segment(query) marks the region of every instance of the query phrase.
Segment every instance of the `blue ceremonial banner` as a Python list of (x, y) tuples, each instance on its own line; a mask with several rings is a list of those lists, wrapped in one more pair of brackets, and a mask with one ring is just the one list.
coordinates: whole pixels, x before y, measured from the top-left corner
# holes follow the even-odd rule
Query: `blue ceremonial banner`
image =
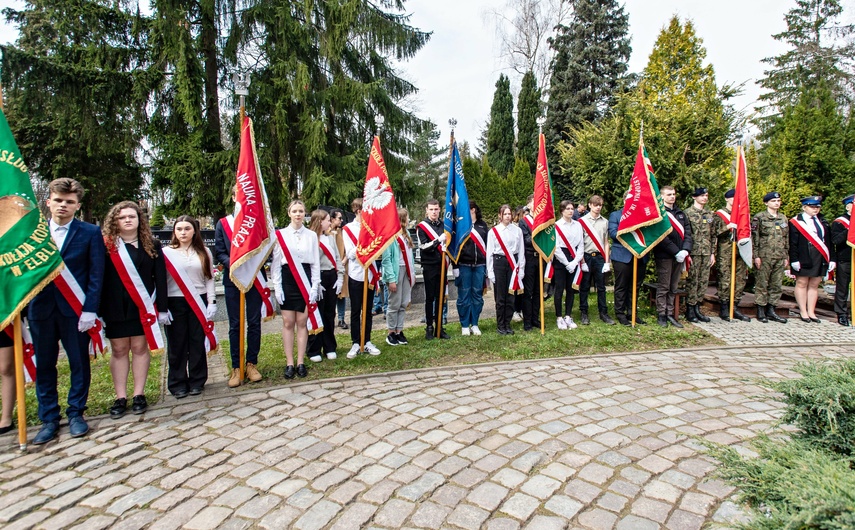
[(469, 207), (469, 199), (465, 183), (461, 160), (455, 140), (452, 144), (446, 195), (446, 208), (444, 222), (444, 228), (446, 235), (446, 252), (452, 260), (456, 263), (463, 245), (470, 236), (472, 228), (472, 220)]

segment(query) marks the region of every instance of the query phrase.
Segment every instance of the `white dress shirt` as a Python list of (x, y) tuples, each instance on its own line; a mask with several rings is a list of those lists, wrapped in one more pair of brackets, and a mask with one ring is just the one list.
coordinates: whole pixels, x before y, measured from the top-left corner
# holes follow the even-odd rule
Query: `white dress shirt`
[(488, 232), (487, 247), (486, 249), (487, 271), (489, 279), (495, 278), (494, 268), (494, 260), (497, 256), (504, 260), (507, 260), (502, 247), (496, 239), (495, 233), (497, 231), (509, 253), (516, 257), (518, 270), (524, 271), (525, 265), (523, 238), (522, 231), (517, 224), (511, 223), (506, 226), (501, 223), (495, 226), (495, 231), (492, 229)]
[[(365, 277), (365, 269), (357, 257), (350, 259), (351, 250), (355, 249), (356, 245), (346, 233), (343, 233), (343, 238), (345, 251), (345, 255), (348, 265), (348, 277), (357, 282), (363, 282)], [(360, 223), (355, 219), (353, 222), (349, 223), (345, 226), (353, 235), (358, 242), (360, 230)]]
[(56, 223), (51, 219), (49, 222), (50, 232), (53, 239), (59, 250), (61, 251), (63, 247), (69, 229), (73, 219), (64, 225), (60, 225)]
[(556, 230), (561, 230), (561, 232), (567, 239), (572, 248), (575, 258), (569, 261), (562, 249), (567, 248), (562, 237), (556, 232), (556, 237), (557, 247), (554, 256), (557, 261), (566, 268), (569, 263), (575, 268), (583, 258), (584, 243), (585, 237), (584, 231), (579, 222), (571, 220), (569, 223), (562, 218), (555, 223)]
[[(209, 279), (205, 278), (202, 268), (202, 262), (197, 252), (192, 248), (185, 250), (170, 247), (166, 247), (164, 250), (170, 253), (170, 257), (172, 262), (175, 267), (181, 267), (185, 270), (191, 285), (189, 287), (193, 289), (197, 294), (206, 295), (208, 304), (210, 304), (216, 300), (215, 287), (215, 283), (213, 276)], [(171, 274), (167, 274), (167, 296), (184, 298), (183, 293)], [(209, 263), (213, 264), (213, 258), (209, 250), (206, 247), (206, 252), (208, 253)]]
[[(305, 227), (300, 227), (295, 230), (291, 225), (279, 230), (292, 257), (299, 264), (310, 264), (310, 275), (309, 280), (312, 288), (320, 284), (320, 249), (317, 234)], [(282, 286), (281, 270), (288, 262), (282, 250), (277, 238), (277, 242), (274, 246), (271, 270), (271, 278), (274, 286), (278, 289)]]

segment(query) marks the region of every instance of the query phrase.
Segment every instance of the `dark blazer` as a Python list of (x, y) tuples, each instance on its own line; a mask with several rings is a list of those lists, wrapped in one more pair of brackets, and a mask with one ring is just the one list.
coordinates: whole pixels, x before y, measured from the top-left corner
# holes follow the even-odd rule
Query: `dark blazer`
[[(842, 263), (851, 263), (851, 252), (852, 248), (847, 244), (848, 234), (848, 230), (841, 222), (832, 222), (830, 227), (831, 231), (831, 238), (834, 248), (832, 252), (832, 258), (838, 265)], [(848, 219), (851, 218), (847, 213), (842, 216)]]
[(693, 244), (691, 225), (687, 217), (683, 211), (677, 208), (669, 209), (666, 206), (666, 211), (671, 213), (684, 226), (685, 235), (682, 240), (677, 230), (673, 230), (661, 241), (653, 248), (654, 259), (673, 259), (677, 253), (683, 250), (691, 252)]
[[(791, 220), (789, 224), (789, 259), (790, 263), (799, 262), (802, 269), (809, 269), (815, 265), (812, 261), (810, 257), (809, 249), (812, 245), (793, 224)], [(825, 244), (829, 249), (830, 257), (833, 261), (835, 255), (831, 241), (830, 228), (827, 222), (821, 217), (817, 216), (823, 231), (823, 239)], [(798, 214), (796, 219), (803, 220), (802, 214)]]
[[(97, 226), (74, 219), (71, 223), (60, 253), (65, 265), (75, 278), (86, 295), (82, 312), (97, 313), (100, 303), (104, 271), (105, 249), (101, 232)], [(53, 283), (49, 283), (29, 304), (29, 320), (49, 320), (57, 310), (63, 317), (73, 317), (77, 316)]]
[(223, 275), (223, 285), (226, 287), (235, 287), (230, 278), (230, 252), (231, 244), (229, 238), (227, 238), (223, 226), (224, 219), (220, 219), (217, 223), (215, 230), (215, 252), (214, 257), (216, 261), (224, 266)]
[[(105, 263), (104, 283), (99, 313), (107, 323), (139, 319), (139, 310), (132, 300), (120, 278), (111, 258), (107, 256)], [(128, 249), (138, 272), (149, 294), (155, 293), (155, 304), (158, 312), (168, 312), (167, 284), (165, 263), (160, 242), (155, 240), (156, 259), (151, 257), (141, 248), (138, 249), (132, 246)]]
[[(422, 266), (441, 266), (441, 260), (442, 254), (439, 249), (438, 239), (432, 240), (430, 236), (435, 234), (427, 234), (421, 226), (418, 226), (416, 233), (420, 250), (420, 262)], [(442, 235), (444, 231), (444, 225), (441, 217), (434, 224), (427, 218), (423, 220), (432, 226), (437, 235)]]
[[(609, 235), (613, 242), (610, 249), (610, 261), (617, 262), (628, 264), (633, 261), (634, 256), (617, 238), (617, 232), (620, 220), (623, 212), (623, 208), (611, 213), (608, 219), (609, 223), (608, 228)], [(648, 252), (642, 259), (642, 263), (646, 264), (650, 255)]]

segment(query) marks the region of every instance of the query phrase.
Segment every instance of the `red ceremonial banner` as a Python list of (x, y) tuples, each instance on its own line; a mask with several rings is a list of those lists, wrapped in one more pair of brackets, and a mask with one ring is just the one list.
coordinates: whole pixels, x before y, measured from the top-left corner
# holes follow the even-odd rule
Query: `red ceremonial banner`
[(535, 173), (533, 207), (531, 214), (533, 218), (532, 241), (534, 247), (545, 261), (551, 261), (556, 246), (555, 233), (552, 227), (555, 222), (555, 215), (554, 200), (551, 179), (548, 169), (544, 134), (539, 134), (539, 148), (537, 165)]
[(847, 243), (850, 247), (855, 248), (855, 222), (851, 222), (848, 228), (847, 239)]
[(753, 261), (751, 239), (751, 218), (748, 194), (747, 171), (747, 167), (743, 148), (739, 145), (737, 153), (737, 167), (734, 199), (731, 212), (731, 222), (737, 224), (736, 233), (736, 238), (739, 254), (746, 263), (749, 268), (753, 266)]
[(401, 229), (394, 194), (389, 181), (388, 174), (382, 154), (379, 138), (375, 135), (370, 153), (363, 196), (363, 202), (361, 214), (361, 221), (356, 252), (358, 260), (362, 263), (363, 267), (367, 267), (378, 259), (387, 246), (394, 242)]
[(252, 288), (256, 277), (272, 249), (271, 235), (273, 228), (266, 193), (257, 160), (252, 123), (249, 117), (245, 117), (242, 125), (240, 154), (236, 176), (236, 200), (230, 256), (230, 278), (241, 291), (246, 292)]

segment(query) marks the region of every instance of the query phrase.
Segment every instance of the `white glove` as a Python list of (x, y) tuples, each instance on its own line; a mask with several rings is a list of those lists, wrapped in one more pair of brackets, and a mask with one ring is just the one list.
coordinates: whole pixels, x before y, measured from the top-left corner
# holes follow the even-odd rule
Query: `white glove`
[(170, 312), (159, 312), (158, 315), (158, 320), (159, 324), (164, 325), (164, 326), (169, 325), (172, 321), (173, 320), (172, 316)]
[(453, 276), (456, 280), (459, 277), (460, 273), (460, 272), (458, 268), (454, 268), (453, 271)]
[(792, 269), (799, 272), (801, 267), (800, 262), (796, 261), (797, 262), (791, 262), (791, 264), (790, 265)]
[(356, 247), (352, 247), (347, 253), (346, 256), (348, 260), (355, 260), (356, 258)]
[(493, 274), (489, 274), (488, 277), (489, 280), (492, 285), (495, 285), (496, 281), (495, 275)]
[(521, 283), (525, 275), (525, 272), (523, 268), (518, 268), (517, 271), (518, 278)]
[(611, 267), (610, 263), (604, 263), (604, 264), (602, 268), (602, 273), (605, 274), (611, 271)]
[(446, 242), (447, 238), (447, 234), (445, 233), (444, 233), (439, 236), (438, 240), (440, 244), (444, 244)]
[(583, 272), (589, 272), (590, 270), (587, 264), (588, 263), (582, 263), (581, 268)]
[(284, 303), (284, 294), (280, 288), (276, 288), (278, 289), (275, 289), (275, 293), (276, 299), (281, 308)]
[(78, 332), (85, 332), (94, 327), (97, 317), (96, 313), (90, 312), (82, 312), (79, 318), (78, 327)]
[(336, 295), (340, 295), (342, 290), (343, 284), (343, 279), (339, 278), (334, 285), (334, 287)]
[(325, 289), (322, 284), (318, 284), (317, 289), (317, 300), (322, 300), (324, 297)]
[(577, 267), (577, 263), (572, 262), (568, 262), (566, 266), (567, 271), (571, 274), (574, 273)]
[(312, 288), (309, 292), (309, 303), (312, 304), (316, 304), (318, 300), (318, 293), (316, 289), (317, 288)]
[(208, 304), (206, 308), (206, 312), (205, 312), (207, 320), (211, 320), (216, 313), (217, 311), (217, 307), (215, 302), (211, 302), (213, 303)]
[(680, 250), (675, 256), (676, 261), (679, 263), (683, 263), (686, 258), (688, 255), (688, 251), (684, 250)]
[(732, 222), (726, 225), (727, 228), (730, 229), (734, 230), (738, 228), (736, 223), (732, 223)]
[(836, 262), (830, 262), (829, 265), (828, 272), (832, 272), (835, 270), (836, 266)]

